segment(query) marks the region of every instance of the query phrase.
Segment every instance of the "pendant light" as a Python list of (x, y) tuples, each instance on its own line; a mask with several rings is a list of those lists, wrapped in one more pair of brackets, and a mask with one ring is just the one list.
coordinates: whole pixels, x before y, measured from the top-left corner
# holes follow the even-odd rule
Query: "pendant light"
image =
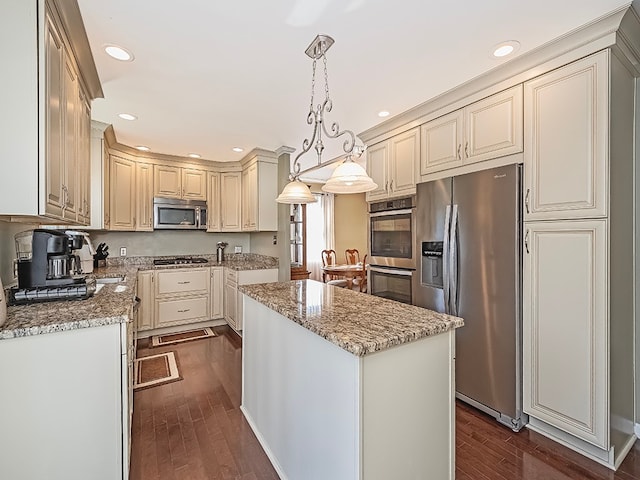
[[(328, 130), (325, 124), (324, 114), (332, 111), (333, 104), (329, 93), (326, 52), (335, 41), (328, 35), (317, 35), (305, 52), (313, 61), (311, 99), (306, 123), (313, 126), (313, 132), (311, 137), (304, 140), (302, 144), (302, 150), (295, 158), (293, 164), (293, 172), (289, 174), (290, 183), (286, 185), (276, 201), (280, 203), (313, 203), (315, 199), (306, 185), (299, 181), (300, 175), (310, 170), (314, 170), (323, 165), (322, 154), (324, 147), (322, 135), (332, 140), (346, 135), (342, 148), (348, 159), (338, 167), (323, 189), (324, 191), (336, 193), (359, 193), (374, 190), (377, 186), (361, 166), (352, 161), (353, 150), (359, 151), (361, 155), (365, 148), (360, 146), (356, 147), (356, 138), (353, 132), (349, 130), (340, 130), (338, 123), (333, 121)], [(324, 69), (325, 97), (323, 102), (318, 104), (314, 107), (316, 68), (318, 60), (322, 60)], [(313, 147), (316, 152), (318, 164), (301, 172), (299, 159)]]

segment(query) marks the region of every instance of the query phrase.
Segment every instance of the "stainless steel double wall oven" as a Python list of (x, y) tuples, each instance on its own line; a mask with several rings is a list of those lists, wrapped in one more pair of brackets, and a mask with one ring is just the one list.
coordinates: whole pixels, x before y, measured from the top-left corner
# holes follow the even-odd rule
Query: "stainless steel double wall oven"
[(415, 206), (415, 196), (369, 204), (369, 268), (368, 287), (371, 294), (411, 304), (412, 299), (413, 278), (415, 274), (417, 257), (415, 238), (416, 227)]

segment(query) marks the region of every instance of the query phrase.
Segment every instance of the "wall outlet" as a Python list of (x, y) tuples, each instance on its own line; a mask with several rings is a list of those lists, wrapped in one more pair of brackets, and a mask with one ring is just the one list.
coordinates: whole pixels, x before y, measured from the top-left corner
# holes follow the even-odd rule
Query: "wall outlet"
[(273, 245), (277, 245), (277, 235), (273, 235)]
[(234, 253), (242, 253), (242, 246), (235, 246)]
[(120, 247), (120, 256), (122, 256), (122, 257), (127, 255), (127, 248), (125, 247)]

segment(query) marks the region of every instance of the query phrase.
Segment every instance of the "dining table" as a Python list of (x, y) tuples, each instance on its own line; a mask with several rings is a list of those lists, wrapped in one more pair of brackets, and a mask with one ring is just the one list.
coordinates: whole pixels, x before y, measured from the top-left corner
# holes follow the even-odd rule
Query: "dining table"
[(331, 277), (339, 277), (344, 278), (347, 282), (347, 287), (351, 290), (353, 286), (353, 282), (356, 278), (360, 278), (360, 291), (362, 291), (365, 284), (368, 266), (368, 264), (364, 265), (361, 262), (356, 264), (336, 264), (326, 265), (322, 267), (322, 271)]

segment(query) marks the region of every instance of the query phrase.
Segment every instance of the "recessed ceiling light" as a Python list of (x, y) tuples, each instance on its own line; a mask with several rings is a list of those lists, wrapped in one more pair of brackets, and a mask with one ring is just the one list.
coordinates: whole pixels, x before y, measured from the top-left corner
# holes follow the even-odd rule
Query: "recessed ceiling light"
[(104, 49), (107, 54), (113, 58), (122, 61), (133, 61), (134, 57), (132, 53), (123, 48), (119, 46), (110, 44), (111, 45), (105, 45)]
[(136, 146), (135, 148), (141, 151), (150, 151), (150, 148), (146, 146)]
[(378, 114), (379, 117), (386, 117), (390, 115), (390, 112), (386, 111), (382, 110), (384, 111), (380, 111)]
[(239, 147), (235, 147), (231, 149), (235, 152), (238, 152), (239, 153), (244, 151), (244, 149)]
[(494, 57), (501, 58), (512, 54), (516, 52), (520, 47), (520, 43), (516, 41), (506, 41), (500, 43), (496, 45), (492, 48), (492, 54)]
[(118, 114), (118, 118), (119, 117), (126, 120), (132, 121), (137, 119), (137, 116), (130, 114), (126, 113), (125, 113)]
[(201, 155), (194, 153), (190, 153), (189, 152), (188, 157), (193, 158), (201, 158)]

